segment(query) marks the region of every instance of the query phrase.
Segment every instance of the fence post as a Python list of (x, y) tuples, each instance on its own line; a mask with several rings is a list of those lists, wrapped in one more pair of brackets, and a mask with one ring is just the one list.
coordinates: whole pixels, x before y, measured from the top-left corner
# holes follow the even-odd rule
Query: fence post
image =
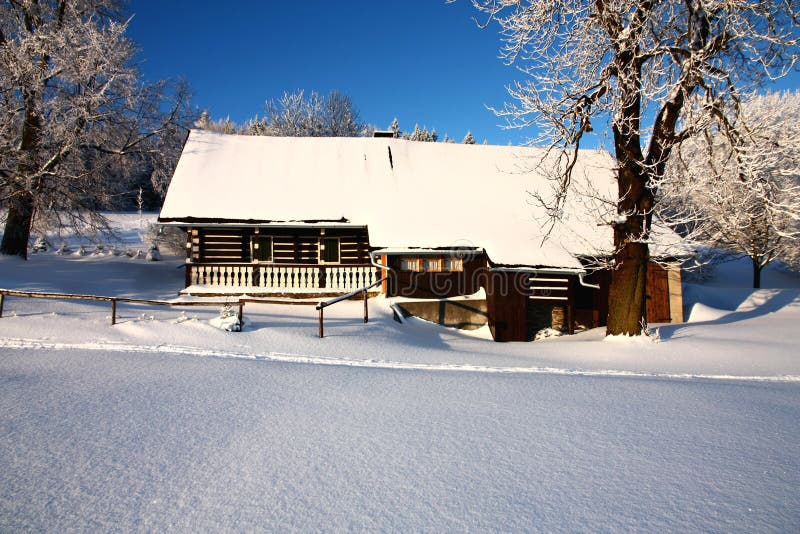
[(112, 326), (116, 324), (116, 311), (117, 303), (116, 299), (111, 298), (111, 301), (112, 305), (111, 324)]
[(368, 323), (368, 292), (365, 288), (364, 293), (364, 303), (363, 301), (364, 309), (364, 323)]
[(322, 338), (324, 337), (323, 326), (323, 312), (324, 306), (320, 305), (319, 308), (319, 337)]
[(241, 326), (243, 319), (243, 308), (244, 304), (241, 300), (239, 303), (238, 319)]
[(5, 294), (4, 292), (0, 292), (0, 318), (2, 318), (4, 301)]

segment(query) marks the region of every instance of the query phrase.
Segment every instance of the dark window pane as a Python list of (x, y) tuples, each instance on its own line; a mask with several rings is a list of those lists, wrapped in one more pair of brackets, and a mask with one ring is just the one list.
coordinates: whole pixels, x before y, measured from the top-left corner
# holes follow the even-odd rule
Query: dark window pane
[(339, 238), (325, 238), (322, 240), (323, 250), (321, 250), (322, 261), (326, 263), (337, 263), (340, 261)]
[(272, 238), (267, 236), (258, 236), (258, 249), (256, 257), (260, 261), (272, 261)]

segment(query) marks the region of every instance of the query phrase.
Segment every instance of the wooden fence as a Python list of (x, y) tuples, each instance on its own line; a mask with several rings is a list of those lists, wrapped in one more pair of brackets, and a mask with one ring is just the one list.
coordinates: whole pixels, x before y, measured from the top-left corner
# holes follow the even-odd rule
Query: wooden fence
[(11, 296), (15, 297), (49, 299), (76, 300), (101, 301), (111, 303), (111, 324), (116, 325), (117, 304), (122, 303), (178, 307), (185, 306), (189, 307), (196, 306), (237, 306), (239, 321), (243, 319), (243, 308), (245, 301), (241, 300), (233, 302), (227, 301), (166, 301), (128, 298), (78, 294), (39, 292), (0, 289), (0, 318), (2, 318), (5, 297)]
[(319, 337), (323, 337), (323, 308), (344, 300), (352, 298), (363, 293), (364, 303), (364, 323), (368, 322), (367, 300), (369, 289), (383, 282), (381, 278), (368, 286), (325, 302), (307, 301), (292, 299), (281, 300), (275, 299), (262, 299), (246, 297), (240, 298), (236, 301), (166, 301), (79, 294), (39, 292), (0, 289), (0, 317), (2, 319), (5, 297), (16, 297), (50, 299), (99, 301), (111, 303), (111, 326), (116, 324), (117, 307), (119, 303), (151, 305), (175, 307), (188, 306), (238, 306), (238, 320), (243, 321), (243, 308), (246, 303), (304, 305), (314, 305), (319, 312)]

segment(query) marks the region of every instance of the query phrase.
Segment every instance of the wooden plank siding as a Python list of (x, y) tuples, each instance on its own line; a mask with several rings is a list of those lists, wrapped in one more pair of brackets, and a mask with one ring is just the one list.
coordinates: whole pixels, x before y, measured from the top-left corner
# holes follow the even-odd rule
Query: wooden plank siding
[(647, 274), (647, 317), (648, 323), (671, 323), (670, 306), (670, 294), (668, 284), (668, 271), (661, 265), (653, 262), (649, 262)]
[[(402, 258), (406, 255), (396, 255), (384, 256), (392, 271), (388, 276), (386, 296), (397, 296), (415, 298), (436, 299), (475, 294), (484, 284), (487, 277), (487, 260), (484, 254), (462, 257), (462, 271), (447, 271), (433, 272), (401, 270), (400, 266)], [(441, 258), (449, 257), (449, 253), (442, 253)], [(406, 256), (414, 256), (413, 253)]]
[(528, 322), (528, 304), (529, 300), (528, 273), (508, 272), (494, 272), (487, 280), (486, 286), (488, 321), (489, 327), (495, 341), (501, 342), (516, 341), (529, 341)]

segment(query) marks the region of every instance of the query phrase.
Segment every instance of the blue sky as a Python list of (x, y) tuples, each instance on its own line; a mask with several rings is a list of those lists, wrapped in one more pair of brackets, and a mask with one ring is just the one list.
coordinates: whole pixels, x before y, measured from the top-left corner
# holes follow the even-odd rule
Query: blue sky
[[(349, 94), (360, 111), (362, 120), (384, 130), (396, 116), (403, 130), (413, 130), (415, 122), (460, 141), (470, 129), (479, 143), (486, 139), (492, 144), (523, 143), (536, 132), (501, 129), (499, 120), (486, 106), (501, 107), (509, 98), (504, 87), (522, 76), (513, 66), (505, 66), (498, 57), (500, 42), (497, 25), (481, 30), (472, 18), (478, 15), (468, 0), (448, 4), (443, 0), (349, 0), (344, 2), (312, 0), (297, 1), (245, 0), (226, 3), (198, 0), (130, 0), (130, 10), (135, 14), (128, 33), (142, 49), (142, 70), (149, 79), (184, 77), (193, 89), (195, 106), (208, 110), (213, 119), (229, 116), (238, 123), (263, 112), (265, 101), (298, 89), (326, 93), (334, 89)], [(800, 76), (779, 82), (777, 88), (800, 87)]]
[(300, 88), (326, 93), (334, 89), (349, 94), (360, 111), (362, 120), (386, 129), (396, 116), (403, 130), (412, 130), (416, 122), (460, 140), (470, 129), (480, 143), (485, 138), (492, 144), (521, 143), (530, 133), (504, 131), (497, 126), (501, 121), (486, 109), (486, 105), (501, 106), (506, 99), (505, 86), (517, 76), (517, 71), (498, 60), (499, 38), (496, 28), (480, 30), (472, 19), (476, 14), (467, 0), (448, 5), (442, 0), (349, 0), (345, 2), (321, 1), (240, 1), (228, 3), (180, 0), (134, 0), (129, 4), (134, 16), (128, 33), (142, 49), (142, 69), (148, 78), (185, 77), (193, 88), (195, 104), (201, 109), (208, 109), (213, 118), (229, 117), (237, 123), (263, 112), (265, 101)]

